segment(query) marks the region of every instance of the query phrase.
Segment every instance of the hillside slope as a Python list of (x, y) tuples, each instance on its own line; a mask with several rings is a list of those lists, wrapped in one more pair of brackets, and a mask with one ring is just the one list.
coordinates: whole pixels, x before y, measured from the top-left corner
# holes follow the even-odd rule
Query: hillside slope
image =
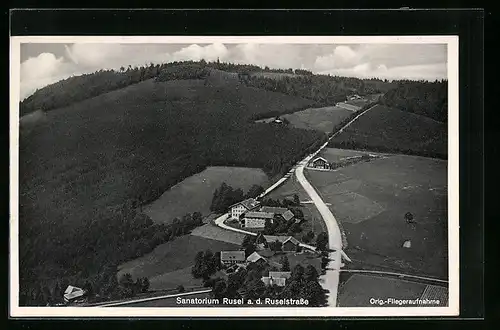
[(105, 267), (114, 267), (119, 263), (135, 257), (161, 243), (160, 230), (147, 221), (140, 225), (143, 229), (129, 233), (129, 227), (137, 226), (133, 208), (157, 198), (164, 191), (176, 183), (210, 165), (223, 165), (262, 168), (271, 175), (280, 173), (306, 153), (308, 148), (315, 148), (326, 139), (324, 134), (305, 130), (250, 123), (248, 117), (268, 107), (285, 110), (309, 101), (278, 94), (246, 88), (204, 86), (198, 81), (167, 82), (163, 83), (148, 80), (62, 108), (47, 112), (45, 118), (32, 127), (30, 133), (20, 137), (20, 187), (19, 206), (20, 284), (25, 293), (35, 286), (69, 276), (78, 276), (73, 280), (78, 285)]
[(442, 158), (447, 158), (447, 125), (431, 119), (427, 117), (418, 115), (379, 105), (366, 113), (340, 134), (333, 138), (329, 144), (330, 147), (349, 149), (363, 149), (375, 151), (400, 153)]

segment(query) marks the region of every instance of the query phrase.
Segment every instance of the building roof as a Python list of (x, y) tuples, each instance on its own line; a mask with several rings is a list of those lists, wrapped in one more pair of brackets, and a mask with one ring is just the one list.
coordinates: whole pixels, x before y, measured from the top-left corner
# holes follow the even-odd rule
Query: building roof
[(288, 210), (282, 214), (282, 217), (287, 221), (288, 221), (294, 217), (294, 215), (292, 211)]
[(244, 217), (249, 218), (258, 218), (273, 219), (274, 217), (274, 213), (263, 212), (253, 211), (249, 211), (244, 214)]
[(289, 241), (293, 242), (295, 244), (300, 244), (300, 241), (291, 236), (280, 236), (268, 235), (264, 235), (264, 239), (265, 238), (267, 242), (273, 242), (277, 240), (282, 243)]
[(255, 262), (261, 259), (266, 260), (266, 259), (259, 254), (260, 253), (254, 252), (252, 254), (247, 257), (246, 261), (249, 262)]
[(274, 278), (283, 278), (287, 279), (291, 277), (291, 272), (289, 271), (282, 272), (274, 271), (270, 271), (269, 273), (269, 277)]
[(289, 210), (287, 208), (279, 207), (262, 206), (259, 211), (271, 213), (280, 214), (280, 215), (284, 213)]
[(284, 278), (280, 278), (262, 277), (261, 279), (263, 283), (267, 286), (272, 285), (282, 286), (280, 287), (285, 286), (286, 282), (286, 279)]
[(64, 298), (67, 300), (71, 300), (82, 296), (86, 293), (85, 292), (83, 289), (69, 285), (65, 291), (64, 294)]
[(221, 251), (220, 258), (221, 256), (221, 260), (229, 261), (230, 260), (244, 261), (245, 259), (245, 252), (243, 251)]
[(254, 209), (260, 205), (260, 202), (252, 198), (248, 198), (248, 199), (238, 202), (228, 207), (231, 208), (241, 204), (242, 205), (248, 210)]
[(315, 158), (312, 162), (314, 163), (319, 160), (321, 160), (328, 163), (328, 162), (325, 158), (321, 157), (319, 157)]

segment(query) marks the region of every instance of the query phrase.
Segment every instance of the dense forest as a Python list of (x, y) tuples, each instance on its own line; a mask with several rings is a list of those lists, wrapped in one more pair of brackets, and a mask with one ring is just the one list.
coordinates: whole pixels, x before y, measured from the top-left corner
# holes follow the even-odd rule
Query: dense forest
[(102, 299), (116, 297), (122, 290), (115, 277), (117, 264), (146, 253), (169, 238), (193, 228), (189, 220), (180, 219), (182, 229), (156, 225), (139, 213), (141, 206), (157, 198), (171, 186), (211, 165), (229, 165), (262, 168), (272, 177), (286, 172), (292, 164), (326, 140), (326, 134), (282, 126), (251, 123), (247, 119), (256, 112), (267, 109), (261, 103), (292, 106), (302, 102), (300, 98), (244, 87), (223, 86), (213, 87), (200, 85), (195, 81), (188, 87), (149, 80), (62, 108), (47, 112), (45, 120), (35, 125), (29, 134), (20, 137), (20, 185), (19, 208), (20, 283), (23, 304), (40, 304), (42, 292), (70, 284), (79, 286), (89, 282)]
[[(235, 73), (238, 80), (247, 85), (271, 91), (279, 92), (294, 96), (298, 96), (313, 100), (323, 104), (329, 104), (344, 100), (351, 93), (365, 94), (382, 93), (393, 87), (393, 83), (376, 79), (365, 79), (320, 75), (315, 75), (308, 71), (304, 70), (262, 68), (254, 65), (249, 65), (215, 62), (191, 61), (174, 62), (159, 64), (154, 64), (138, 67), (122, 67), (118, 70), (100, 70), (93, 73), (70, 77), (40, 89), (20, 103), (20, 116), (39, 110), (46, 111), (67, 106), (73, 103), (77, 102), (153, 78), (157, 78), (161, 81), (184, 79), (206, 79), (211, 70), (218, 70), (230, 73)], [(283, 76), (278, 79), (266, 77), (254, 73), (286, 73), (293, 76)]]
[(448, 114), (448, 82), (445, 80), (431, 82), (421, 81), (399, 81), (397, 87), (387, 92), (381, 100), (381, 104), (401, 110), (416, 114), (425, 116), (441, 122), (446, 122)]

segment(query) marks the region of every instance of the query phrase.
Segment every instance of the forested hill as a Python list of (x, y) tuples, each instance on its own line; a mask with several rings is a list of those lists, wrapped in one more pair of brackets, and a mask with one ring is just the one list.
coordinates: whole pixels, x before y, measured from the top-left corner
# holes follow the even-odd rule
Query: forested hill
[(416, 114), (425, 116), (441, 122), (446, 122), (448, 114), (448, 82), (444, 80), (442, 81), (427, 82), (425, 81), (399, 81), (394, 89), (389, 90), (382, 98), (381, 103), (390, 107)]
[(394, 87), (393, 83), (376, 79), (363, 80), (355, 78), (320, 75), (315, 75), (305, 70), (259, 68), (258, 66), (213, 62), (206, 62), (202, 60), (198, 62), (190, 61), (156, 64), (152, 63), (148, 66), (122, 68), (118, 71), (112, 70), (100, 70), (94, 73), (71, 77), (39, 89), (20, 103), (20, 116), (39, 110), (46, 111), (59, 108), (105, 93), (153, 78), (163, 81), (185, 79), (206, 79), (214, 76), (214, 70), (225, 72), (237, 79), (228, 79), (226, 83), (235, 84), (239, 83), (267, 90), (310, 99), (323, 104), (330, 104), (345, 100), (346, 96), (353, 93), (362, 94), (383, 93)]
[(120, 293), (116, 280), (116, 265), (149, 252), (158, 245), (189, 231), (193, 224), (187, 216), (186, 221), (172, 221), (177, 225), (167, 227), (153, 224), (151, 220), (135, 211), (141, 205), (154, 200), (173, 185), (211, 165), (220, 165), (262, 168), (271, 176), (283, 174), (296, 162), (326, 141), (325, 133), (277, 125), (252, 123), (248, 118), (260, 111), (287, 111), (312, 106), (314, 101), (245, 86), (206, 86), (204, 80), (180, 80), (163, 82), (151, 79), (44, 113), (44, 117), (28, 134), (20, 136), (19, 195), (19, 229), (20, 285), (23, 305), (46, 304), (42, 293), (69, 284), (81, 287), (87, 283), (104, 299)]

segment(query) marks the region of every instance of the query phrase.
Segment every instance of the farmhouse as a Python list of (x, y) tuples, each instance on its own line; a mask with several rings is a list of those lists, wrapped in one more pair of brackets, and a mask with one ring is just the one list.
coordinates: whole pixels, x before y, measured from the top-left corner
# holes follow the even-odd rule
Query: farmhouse
[(316, 157), (311, 163), (311, 164), (313, 168), (327, 169), (329, 168), (329, 164), (327, 160), (325, 158), (321, 157)]
[(243, 214), (243, 216), (241, 226), (245, 228), (254, 228), (263, 229), (265, 226), (266, 220), (270, 220), (272, 222), (274, 217), (274, 213), (263, 212), (257, 211), (251, 211)]
[(260, 209), (261, 212), (264, 212), (277, 214), (283, 217), (285, 221), (287, 221), (291, 220), (294, 216), (293, 211), (292, 213), (289, 209), (280, 207), (276, 207), (262, 206)]
[(223, 265), (228, 266), (239, 263), (244, 263), (245, 261), (245, 252), (243, 251), (221, 251), (220, 256), (221, 262)]
[(258, 253), (257, 252), (253, 252), (252, 254), (248, 256), (246, 260), (248, 264), (249, 263), (266, 263), (267, 261), (267, 259), (262, 256)]
[(239, 219), (240, 215), (248, 211), (254, 210), (259, 207), (260, 203), (254, 199), (250, 198), (243, 201), (234, 204), (229, 207), (231, 217), (229, 218), (234, 219)]
[(63, 296), (65, 302), (70, 302), (78, 300), (78, 298), (82, 298), (85, 294), (86, 293), (83, 289), (69, 285), (65, 291)]
[(282, 243), (282, 250), (286, 252), (295, 252), (300, 245), (301, 244), (298, 240), (291, 236), (281, 236), (267, 235), (263, 235), (266, 241), (269, 242), (273, 242), (278, 241)]

